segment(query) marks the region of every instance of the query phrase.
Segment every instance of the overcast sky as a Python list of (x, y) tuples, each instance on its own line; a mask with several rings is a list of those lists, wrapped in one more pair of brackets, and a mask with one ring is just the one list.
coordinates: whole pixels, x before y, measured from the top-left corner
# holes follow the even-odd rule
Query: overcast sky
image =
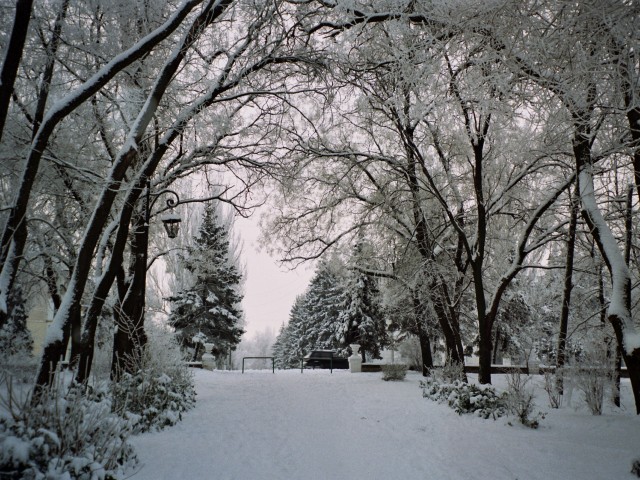
[(290, 310), (297, 295), (301, 294), (306, 289), (313, 274), (313, 267), (299, 267), (295, 270), (289, 270), (286, 266), (282, 266), (263, 249), (259, 243), (258, 211), (250, 219), (236, 218), (234, 229), (244, 243), (242, 258), (246, 266), (247, 277), (244, 290), (243, 309), (245, 314), (247, 337), (251, 337), (256, 333), (264, 330), (269, 327), (277, 334), (282, 323), (287, 321)]

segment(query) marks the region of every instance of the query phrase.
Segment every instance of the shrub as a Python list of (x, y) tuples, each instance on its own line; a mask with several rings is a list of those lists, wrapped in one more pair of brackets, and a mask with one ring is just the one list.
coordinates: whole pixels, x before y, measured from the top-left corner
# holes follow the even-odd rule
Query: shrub
[(552, 408), (557, 409), (560, 407), (562, 400), (562, 372), (558, 371), (554, 374), (546, 371), (544, 375), (544, 389), (548, 395), (549, 405)]
[(433, 370), (433, 374), (436, 379), (441, 383), (452, 383), (456, 381), (466, 383), (467, 379), (464, 369), (464, 364), (460, 363), (446, 363), (442, 368), (437, 370)]
[(536, 429), (539, 425), (539, 418), (543, 415), (540, 413), (533, 418), (531, 417), (535, 405), (533, 401), (534, 397), (532, 389), (527, 385), (532, 377), (524, 376), (519, 372), (514, 372), (507, 375), (507, 382), (508, 388), (505, 397), (506, 406), (509, 412), (517, 417), (521, 424)]
[(407, 369), (407, 365), (403, 364), (383, 364), (381, 367), (383, 374), (382, 379), (386, 381), (393, 380), (402, 380), (406, 377)]
[(613, 388), (613, 375), (614, 371), (612, 361), (607, 356), (606, 346), (603, 344), (594, 344), (586, 347), (580, 364), (573, 367), (565, 368), (566, 376), (570, 377), (574, 385), (583, 392), (585, 402), (593, 415), (601, 415), (603, 407), (606, 390)]
[(113, 413), (106, 388), (94, 388), (90, 394), (85, 394), (79, 387), (67, 390), (60, 381), (40, 394), (38, 404), (31, 401), (29, 392), (21, 394), (15, 392), (12, 382), (6, 375), (0, 381), (0, 388), (3, 392), (0, 407), (7, 412), (0, 419), (0, 471), (8, 478), (37, 479), (102, 479), (117, 478), (138, 461), (127, 439), (131, 431), (129, 423)]
[(421, 386), (423, 389), (423, 397), (442, 403), (445, 402), (459, 414), (468, 413), (473, 413), (485, 419), (491, 417), (495, 419), (499, 417), (503, 416), (507, 413), (504, 395), (498, 395), (492, 387), (482, 387), (456, 380), (452, 383), (441, 383), (436, 379), (432, 378), (421, 382)]
[(161, 429), (173, 425), (181, 420), (183, 413), (195, 405), (195, 392), (193, 374), (188, 368), (173, 335), (168, 332), (149, 330), (149, 340), (141, 359), (131, 360), (135, 374), (124, 373), (119, 381), (112, 384), (114, 407), (119, 413), (134, 422), (136, 432)]
[(630, 473), (634, 474), (635, 475), (639, 478), (640, 478), (640, 458), (636, 459), (632, 462), (632, 468)]

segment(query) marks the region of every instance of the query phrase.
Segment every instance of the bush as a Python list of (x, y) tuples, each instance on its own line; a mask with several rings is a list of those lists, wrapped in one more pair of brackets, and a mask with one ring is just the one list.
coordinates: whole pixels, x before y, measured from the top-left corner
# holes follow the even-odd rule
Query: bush
[(601, 415), (603, 407), (606, 390), (614, 388), (613, 383), (613, 379), (614, 369), (612, 360), (608, 358), (606, 346), (602, 343), (594, 343), (586, 347), (580, 365), (564, 368), (565, 376), (569, 377), (575, 386), (583, 392), (585, 402), (593, 415)]
[(544, 377), (544, 389), (548, 395), (549, 405), (551, 408), (558, 409), (562, 402), (562, 373), (559, 369), (555, 374), (549, 372), (545, 372)]
[(0, 388), (3, 393), (0, 406), (7, 414), (0, 417), (0, 470), (5, 478), (38, 479), (103, 479), (118, 478), (137, 461), (132, 446), (126, 441), (131, 431), (129, 423), (113, 413), (106, 388), (95, 388), (87, 395), (78, 388), (67, 390), (61, 381), (41, 393), (37, 404), (31, 403), (30, 392), (21, 394), (15, 392), (13, 383), (6, 375), (0, 379)]
[(119, 381), (112, 386), (114, 409), (134, 423), (135, 432), (156, 430), (173, 425), (180, 421), (183, 413), (195, 405), (195, 390), (193, 377), (172, 334), (161, 330), (157, 332), (152, 329), (148, 330), (150, 339), (141, 358), (132, 362), (136, 374), (124, 373)]
[(639, 478), (640, 478), (640, 458), (636, 459), (632, 462), (632, 468), (630, 473), (634, 474), (635, 475)]
[(386, 381), (393, 380), (402, 380), (406, 377), (407, 369), (407, 365), (403, 364), (382, 364), (381, 368), (383, 375), (382, 379)]
[(441, 383), (452, 383), (458, 381), (465, 383), (467, 382), (467, 378), (464, 369), (464, 363), (446, 363), (442, 368), (437, 370), (433, 370), (433, 374), (436, 379)]
[(421, 382), (421, 386), (423, 389), (423, 397), (442, 403), (445, 402), (459, 414), (468, 413), (473, 413), (485, 419), (491, 417), (495, 419), (499, 417), (504, 416), (507, 412), (504, 395), (498, 395), (492, 387), (482, 387), (456, 380), (451, 383), (441, 383), (436, 379), (432, 378)]
[(507, 375), (507, 383), (508, 387), (505, 398), (507, 408), (510, 413), (517, 417), (521, 424), (536, 429), (539, 425), (539, 420), (542, 416), (541, 412), (533, 418), (531, 417), (535, 405), (533, 401), (534, 397), (532, 389), (527, 385), (532, 377), (524, 376), (519, 372), (514, 372)]

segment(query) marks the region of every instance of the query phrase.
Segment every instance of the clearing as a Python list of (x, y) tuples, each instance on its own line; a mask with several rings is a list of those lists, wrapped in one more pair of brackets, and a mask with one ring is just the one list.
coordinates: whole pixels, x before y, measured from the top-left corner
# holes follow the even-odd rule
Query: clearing
[[(537, 408), (547, 413), (538, 431), (523, 427), (512, 418), (484, 419), (468, 415), (459, 416), (447, 406), (423, 398), (419, 383), (422, 377), (411, 371), (403, 382), (383, 382), (380, 373), (351, 374), (347, 371), (281, 371), (217, 372), (195, 371), (197, 404), (178, 425), (160, 432), (141, 435), (132, 439), (141, 463), (132, 475), (134, 480), (189, 479), (326, 480), (330, 479), (377, 480), (403, 479), (468, 480), (632, 479), (630, 472), (632, 459), (640, 457), (640, 417), (635, 416), (628, 383), (623, 383), (623, 410), (608, 409), (603, 416), (592, 416), (575, 391), (572, 404), (557, 410), (549, 409), (545, 392), (537, 389)], [(494, 381), (499, 387), (505, 378), (496, 375)]]

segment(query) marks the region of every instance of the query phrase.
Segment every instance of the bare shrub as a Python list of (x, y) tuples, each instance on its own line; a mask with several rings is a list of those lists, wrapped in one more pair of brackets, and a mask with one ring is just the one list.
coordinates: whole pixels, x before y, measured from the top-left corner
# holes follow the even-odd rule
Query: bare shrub
[(461, 363), (447, 363), (440, 369), (435, 369), (432, 371), (435, 379), (441, 383), (452, 383), (457, 381), (466, 382), (466, 375), (464, 369), (464, 365)]
[(561, 387), (562, 377), (562, 372), (556, 371), (556, 374), (546, 371), (544, 374), (544, 389), (548, 396), (549, 404), (551, 408), (557, 409), (561, 406), (562, 400), (562, 391)]
[(593, 415), (601, 415), (603, 408), (606, 390), (612, 388), (612, 382), (614, 370), (612, 361), (607, 355), (606, 345), (602, 343), (598, 343), (594, 342), (584, 350), (580, 363), (570, 368), (565, 368), (566, 376), (570, 377), (574, 385), (583, 393), (585, 402)]
[(528, 385), (532, 377), (523, 375), (518, 371), (507, 374), (507, 380), (506, 405), (509, 412), (518, 418), (523, 425), (536, 429), (539, 425), (539, 418), (543, 415), (540, 413), (533, 417), (532, 416), (535, 407), (533, 389)]

